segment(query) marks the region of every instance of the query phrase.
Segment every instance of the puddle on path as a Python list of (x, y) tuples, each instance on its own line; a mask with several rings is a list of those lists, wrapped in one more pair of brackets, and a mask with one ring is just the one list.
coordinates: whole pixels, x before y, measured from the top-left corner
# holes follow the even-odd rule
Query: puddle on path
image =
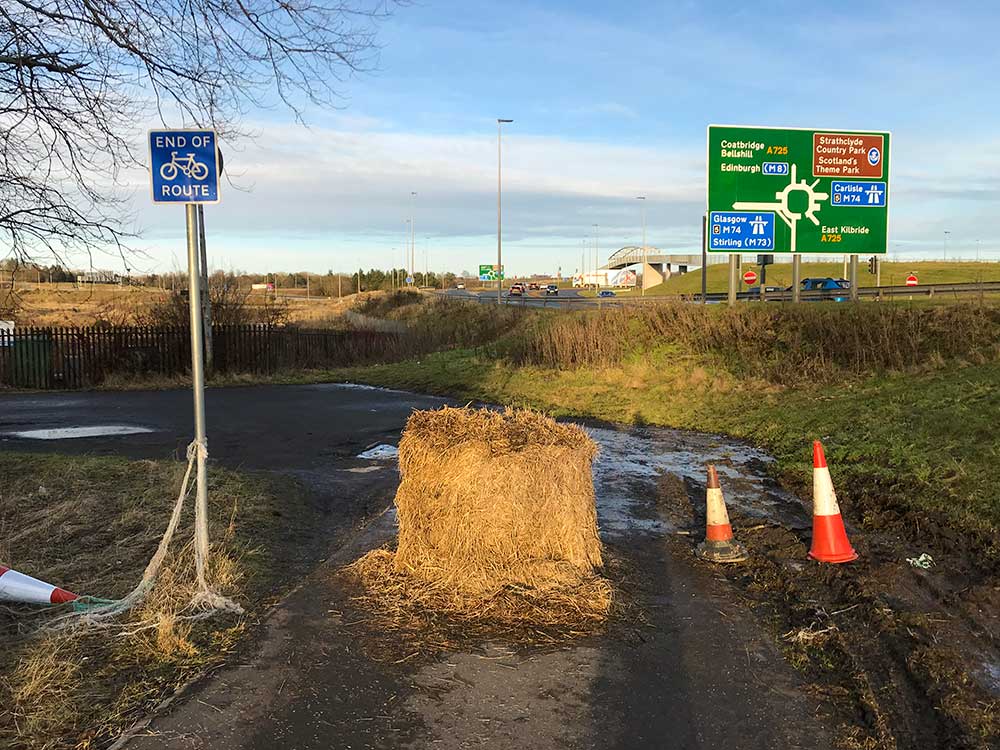
[(683, 482), (704, 485), (707, 463), (716, 463), (727, 502), (749, 515), (795, 524), (800, 520), (802, 506), (798, 499), (783, 490), (766, 476), (766, 466), (774, 460), (765, 453), (743, 443), (716, 435), (653, 427), (612, 429), (608, 428), (585, 427), (601, 448), (593, 469), (599, 522), (602, 531), (613, 533), (639, 530), (654, 533), (669, 531), (671, 527), (650, 508), (649, 498), (656, 496), (658, 483), (663, 475), (672, 474)]
[(53, 440), (130, 435), (152, 433), (153, 429), (144, 427), (123, 425), (93, 425), (95, 426), (37, 429), (5, 433), (9, 436), (25, 439)]
[(356, 458), (371, 460), (394, 459), (398, 458), (398, 447), (386, 444), (379, 444), (359, 454)]
[[(672, 475), (686, 485), (695, 485), (703, 493), (707, 463), (716, 464), (728, 504), (753, 517), (773, 519), (791, 527), (807, 525), (809, 520), (800, 501), (767, 476), (766, 468), (774, 460), (765, 453), (743, 443), (717, 435), (652, 427), (620, 428), (584, 427), (601, 448), (593, 469), (599, 526), (603, 534), (619, 535), (633, 533), (663, 534), (675, 530), (657, 506), (658, 486), (665, 475)], [(398, 460), (398, 447), (380, 443), (357, 455), (359, 459), (377, 461)], [(341, 470), (353, 473), (367, 473), (387, 468), (383, 465), (352, 467)]]
[(1000, 663), (989, 661), (984, 661), (982, 665), (982, 676), (985, 677), (985, 684), (988, 690), (995, 695), (1000, 695)]

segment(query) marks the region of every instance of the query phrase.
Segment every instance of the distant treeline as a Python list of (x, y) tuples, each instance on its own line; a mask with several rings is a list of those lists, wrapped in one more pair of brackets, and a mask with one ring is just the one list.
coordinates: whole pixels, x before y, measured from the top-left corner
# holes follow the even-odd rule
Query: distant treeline
[[(213, 285), (234, 285), (248, 289), (254, 284), (273, 284), (277, 291), (296, 290), (331, 297), (345, 296), (359, 291), (394, 290), (406, 286), (407, 269), (397, 268), (387, 270), (371, 268), (367, 270), (360, 269), (351, 273), (329, 271), (325, 274), (302, 272), (251, 273), (239, 271), (214, 271), (210, 277)], [(87, 271), (65, 268), (59, 265), (44, 266), (20, 263), (12, 259), (0, 260), (0, 284), (35, 283), (70, 283), (79, 281), (105, 283), (123, 283), (174, 290), (187, 288), (187, 275), (185, 271), (160, 274), (122, 274), (109, 271)], [(467, 272), (460, 277), (451, 272), (442, 273), (417, 271), (414, 275), (414, 286), (439, 288), (453, 286), (457, 279), (467, 277)]]

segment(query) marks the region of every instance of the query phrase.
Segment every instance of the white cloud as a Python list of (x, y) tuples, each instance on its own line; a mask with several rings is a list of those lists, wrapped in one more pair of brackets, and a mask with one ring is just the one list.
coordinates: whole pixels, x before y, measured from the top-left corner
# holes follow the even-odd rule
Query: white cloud
[[(242, 191), (225, 186), (223, 204), (208, 209), (210, 238), (217, 264), (259, 269), (279, 267), (319, 269), (388, 264), (401, 255), (412, 189), (419, 193), (412, 205), (419, 250), (428, 236), (437, 266), (470, 267), (494, 251), (496, 220), (496, 134), (439, 135), (390, 131), (386, 122), (346, 117), (330, 127), (308, 129), (289, 125), (259, 124), (257, 140), (226, 150), (227, 168)], [(704, 150), (701, 144), (647, 147), (521, 134), (516, 123), (505, 130), (503, 144), (505, 250), (520, 272), (575, 266), (596, 222), (604, 250), (638, 241), (640, 229), (638, 194), (646, 194), (649, 243), (686, 252), (698, 246), (704, 198)], [(955, 252), (974, 247), (979, 225), (1000, 195), (1000, 181), (993, 176), (1000, 165), (1000, 143), (964, 144), (961, 150), (946, 142), (915, 141), (893, 134), (892, 239), (913, 246), (938, 250), (943, 229), (950, 228)], [(183, 217), (179, 209), (148, 206), (146, 174), (136, 172), (132, 180), (154, 263), (183, 257)]]

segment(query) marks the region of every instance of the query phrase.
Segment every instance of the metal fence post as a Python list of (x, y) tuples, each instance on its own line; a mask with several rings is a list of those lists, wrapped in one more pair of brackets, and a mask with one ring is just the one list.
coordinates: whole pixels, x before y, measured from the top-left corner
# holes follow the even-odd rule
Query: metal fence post
[(738, 270), (737, 255), (729, 254), (728, 284), (728, 304), (733, 307), (736, 303), (737, 299), (738, 280), (737, 282)]
[(792, 260), (792, 304), (801, 302), (801, 256), (798, 254), (794, 254)]

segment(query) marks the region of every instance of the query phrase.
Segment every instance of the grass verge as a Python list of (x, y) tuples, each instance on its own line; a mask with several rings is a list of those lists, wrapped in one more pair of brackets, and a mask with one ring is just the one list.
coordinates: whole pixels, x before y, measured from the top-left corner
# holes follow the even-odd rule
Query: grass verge
[[(39, 631), (53, 610), (13, 605), (0, 607), (0, 746), (29, 749), (101, 746), (183, 683), (222, 660), (232, 650), (250, 622), (304, 563), (303, 548), (313, 522), (304, 495), (265, 476), (253, 477), (213, 468), (210, 472), (211, 523), (213, 543), (212, 580), (217, 588), (239, 600), (247, 610), (246, 617), (223, 616), (191, 621), (179, 616), (193, 580), (193, 558), (188, 543), (192, 534), (192, 512), (187, 513), (156, 587), (141, 608), (127, 617), (141, 625), (109, 630)], [(0, 563), (84, 595), (114, 598), (125, 594), (136, 584), (158, 543), (183, 474), (183, 464), (161, 461), (130, 461), (116, 458), (0, 453)], [(274, 524), (275, 514), (288, 515), (282, 524)]]
[[(1000, 280), (1000, 264), (995, 262), (885, 261), (882, 263), (881, 282), (884, 286), (903, 285), (909, 273), (917, 274), (920, 284), (968, 283)], [(646, 290), (646, 296), (685, 294), (701, 294), (701, 271), (699, 269), (683, 275), (675, 274), (664, 283)], [(807, 258), (802, 267), (802, 278), (819, 277), (844, 278), (844, 263), (812, 262)], [(712, 292), (725, 292), (728, 284), (728, 262), (709, 264), (706, 275), (707, 291)], [(787, 287), (791, 285), (791, 262), (780, 262), (767, 267), (767, 286)], [(867, 258), (862, 258), (859, 270), (859, 283), (860, 287), (875, 286), (876, 277), (868, 272), (866, 264)], [(756, 270), (760, 276), (760, 267), (753, 263), (744, 262), (743, 270)], [(741, 284), (741, 290), (745, 290), (747, 285)]]
[(1000, 558), (996, 537), (1000, 526), (1000, 500), (995, 491), (992, 471), (1000, 457), (1000, 445), (993, 439), (995, 415), (1000, 412), (1000, 366), (993, 360), (971, 365), (960, 362), (938, 362), (933, 367), (888, 371), (866, 377), (844, 376), (842, 380), (798, 381), (793, 387), (746, 374), (735, 374), (711, 352), (693, 353), (673, 344), (662, 344), (625, 355), (618, 364), (566, 367), (519, 365), (483, 350), (462, 350), (434, 353), (419, 360), (329, 372), (324, 377), (541, 409), (557, 416), (591, 417), (620, 423), (651, 424), (730, 434), (766, 448), (777, 460), (775, 470), (794, 486), (807, 488), (811, 469), (810, 440), (823, 439), (841, 498), (863, 514), (916, 511), (935, 517), (925, 534), (940, 525), (942, 534), (969, 533), (983, 553), (995, 562)]

